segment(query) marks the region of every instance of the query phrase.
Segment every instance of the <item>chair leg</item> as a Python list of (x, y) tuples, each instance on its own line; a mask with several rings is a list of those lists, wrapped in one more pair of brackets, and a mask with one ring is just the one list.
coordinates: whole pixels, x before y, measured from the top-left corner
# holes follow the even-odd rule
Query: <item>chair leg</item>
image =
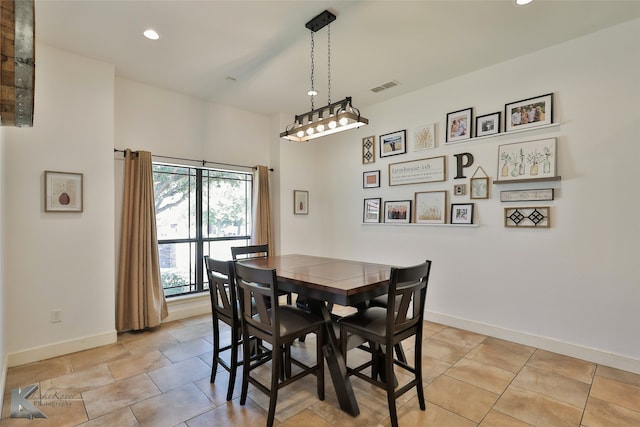
[(275, 410), (277, 401), (278, 387), (279, 383), (279, 379), (281, 375), (280, 370), (280, 363), (278, 362), (282, 360), (282, 347), (274, 345), (273, 347), (272, 368), (271, 386), (270, 390), (268, 415), (266, 427), (272, 427), (274, 422), (275, 416)]
[(213, 321), (213, 338), (214, 342), (213, 345), (213, 350), (212, 365), (211, 370), (210, 383), (214, 383), (216, 377), (220, 345), (220, 337), (218, 321), (214, 314)]
[(227, 401), (231, 401), (232, 399), (238, 365), (238, 344), (240, 340), (238, 328), (233, 328), (236, 330), (232, 332), (230, 363), (229, 381), (226, 399)]
[(416, 385), (420, 409), (424, 411), (426, 409), (422, 379), (422, 336), (420, 333), (416, 335), (416, 340), (414, 356), (415, 356), (414, 364), (416, 379), (417, 384)]
[(250, 351), (250, 346), (245, 344), (250, 341), (249, 335), (243, 332), (243, 365), (242, 382), (242, 386), (240, 404), (243, 405), (247, 402), (246, 401), (248, 390), (249, 374), (251, 358)]
[(392, 427), (398, 427), (397, 412), (396, 408), (395, 391), (395, 376), (393, 370), (393, 348), (387, 348), (387, 350), (384, 364), (385, 374), (385, 381), (390, 417)]
[(324, 357), (322, 348), (325, 342), (324, 333), (323, 328), (319, 328), (321, 329), (317, 332), (317, 364), (318, 368), (317, 373), (317, 387), (318, 397), (322, 402), (325, 398), (324, 371)]

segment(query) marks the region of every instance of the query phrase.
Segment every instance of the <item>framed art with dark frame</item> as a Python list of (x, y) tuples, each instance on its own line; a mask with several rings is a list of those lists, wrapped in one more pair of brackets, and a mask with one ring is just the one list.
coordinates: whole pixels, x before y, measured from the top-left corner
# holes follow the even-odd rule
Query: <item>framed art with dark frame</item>
[(83, 212), (83, 173), (76, 173), (49, 171), (44, 171), (45, 187), (45, 205), (44, 203), (45, 212)]
[(446, 119), (447, 126), (446, 131), (446, 143), (466, 140), (470, 138), (472, 134), (472, 107), (452, 112), (447, 114)]
[(553, 123), (553, 93), (548, 94), (513, 102), (505, 105), (505, 132), (517, 130), (522, 130), (547, 125)]
[(415, 208), (414, 219), (415, 223), (430, 224), (446, 224), (447, 191), (428, 191), (426, 192), (415, 192)]
[(480, 137), (498, 134), (500, 131), (501, 116), (501, 112), (495, 112), (493, 113), (484, 115), (476, 117), (476, 137)]
[(362, 163), (365, 164), (375, 163), (375, 136), (371, 135), (362, 139)]
[(411, 223), (411, 200), (403, 200), (399, 201), (384, 201), (384, 223)]
[(474, 203), (466, 203), (462, 204), (451, 204), (451, 213), (450, 224), (473, 224)]
[(380, 158), (390, 156), (396, 155), (403, 154), (407, 152), (406, 141), (406, 130), (402, 130), (391, 133), (380, 135), (379, 139), (380, 153)]
[(380, 187), (380, 170), (376, 170), (374, 171), (367, 171), (363, 172), (363, 188), (375, 188)]
[(363, 223), (380, 223), (381, 204), (382, 198), (368, 198), (364, 199), (363, 214)]
[(294, 214), (299, 215), (305, 215), (309, 213), (309, 192), (302, 190), (294, 190), (293, 200), (294, 202)]

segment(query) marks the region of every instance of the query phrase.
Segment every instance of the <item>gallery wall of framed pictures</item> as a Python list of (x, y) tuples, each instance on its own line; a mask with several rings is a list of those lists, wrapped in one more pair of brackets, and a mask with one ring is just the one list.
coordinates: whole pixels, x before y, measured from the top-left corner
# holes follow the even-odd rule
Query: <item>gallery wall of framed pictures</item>
[[(478, 211), (486, 200), (495, 199), (502, 203), (546, 201), (554, 199), (554, 189), (522, 189), (502, 191), (492, 198), (491, 185), (561, 180), (557, 170), (557, 138), (541, 138), (495, 145), (497, 166), (494, 178), (485, 172), (482, 164), (474, 163), (471, 147), (476, 140), (495, 139), (512, 134), (558, 126), (554, 121), (554, 93), (505, 102), (502, 110), (477, 115), (474, 107), (460, 108), (444, 115), (444, 127), (437, 138), (438, 121), (406, 129), (395, 130), (362, 138), (362, 162), (368, 169), (363, 171), (363, 189), (365, 193), (362, 218), (363, 223), (389, 224), (478, 226)], [(511, 206), (503, 210), (505, 227), (549, 228), (551, 206)], [(441, 148), (465, 142), (464, 152), (440, 156), (438, 139), (442, 140)], [(452, 176), (453, 184), (446, 185), (448, 156), (457, 170)], [(471, 176), (460, 171), (472, 166), (475, 170)], [(388, 200), (383, 199), (378, 192), (388, 193), (393, 190)], [(495, 169), (486, 164), (487, 170)]]

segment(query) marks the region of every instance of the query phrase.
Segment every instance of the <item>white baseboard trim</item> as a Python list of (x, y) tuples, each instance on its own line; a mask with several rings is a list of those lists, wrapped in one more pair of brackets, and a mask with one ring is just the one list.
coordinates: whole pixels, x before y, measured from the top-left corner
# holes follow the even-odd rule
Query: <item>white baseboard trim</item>
[(201, 294), (194, 296), (178, 297), (172, 298), (167, 300), (168, 311), (169, 313), (168, 317), (163, 320), (164, 323), (187, 318), (204, 314), (211, 313), (211, 304), (209, 294)]
[(114, 330), (91, 336), (65, 341), (8, 354), (6, 358), (8, 367), (12, 367), (21, 365), (76, 352), (114, 343), (117, 342), (117, 333), (115, 329)]
[(640, 374), (640, 360), (635, 359), (620, 355), (556, 340), (551, 338), (543, 337), (495, 326), (430, 311), (425, 311), (425, 320), (434, 322), (494, 337), (525, 345), (534, 347), (580, 359), (630, 372)]

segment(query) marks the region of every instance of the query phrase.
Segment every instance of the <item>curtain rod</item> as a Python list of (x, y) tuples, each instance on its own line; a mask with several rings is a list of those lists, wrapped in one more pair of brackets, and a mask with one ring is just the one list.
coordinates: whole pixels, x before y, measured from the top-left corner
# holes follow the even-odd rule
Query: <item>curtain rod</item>
[[(152, 157), (165, 159), (186, 161), (193, 162), (201, 162), (203, 167), (207, 164), (219, 165), (244, 168), (256, 170), (258, 168), (255, 166), (249, 166), (233, 164), (200, 160), (190, 159), (184, 158), (155, 155), (152, 154)], [(114, 148), (114, 153), (123, 153), (124, 156), (126, 156), (126, 150), (121, 150)], [(269, 168), (268, 171), (274, 171), (274, 168)], [(137, 151), (131, 151), (132, 153), (137, 155)]]

